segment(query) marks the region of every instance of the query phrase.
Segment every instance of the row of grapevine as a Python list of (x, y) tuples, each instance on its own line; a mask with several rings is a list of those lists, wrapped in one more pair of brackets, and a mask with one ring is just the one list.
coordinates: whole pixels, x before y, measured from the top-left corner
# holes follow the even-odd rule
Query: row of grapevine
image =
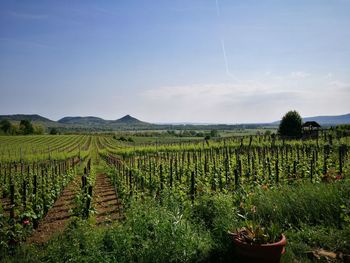
[(7, 217), (11, 220), (21, 220), (24, 218), (30, 218), (34, 219), (34, 223), (44, 215), (52, 205), (60, 193), (75, 174), (75, 165), (81, 161), (77, 158), (68, 158), (70, 159), (56, 161), (56, 160), (31, 163), (16, 162), (0, 163), (0, 174), (1, 186), (0, 190), (1, 200), (1, 208), (4, 212), (5, 217)]
[(192, 198), (201, 192), (216, 191), (233, 191), (243, 184), (251, 183), (268, 184), (285, 183), (297, 180), (308, 180), (313, 182), (323, 180), (331, 180), (350, 174), (349, 146), (345, 144), (322, 142), (289, 142), (277, 141), (273, 143), (253, 142), (256, 138), (251, 138), (247, 143), (223, 142), (214, 144), (214, 147), (206, 147), (197, 148), (189, 145), (184, 149), (169, 147), (168, 151), (163, 147), (161, 151), (148, 147), (144, 149), (139, 149), (131, 154), (129, 150), (125, 155), (106, 153), (101, 153), (102, 157), (110, 164), (116, 168), (116, 176), (131, 195), (139, 192), (152, 194), (161, 192), (165, 189), (179, 189), (187, 194)]
[(0, 136), (0, 162), (11, 161), (39, 161), (47, 159), (59, 159), (63, 160), (82, 152), (87, 151), (91, 143), (91, 136), (81, 135), (69, 135), (65, 136), (41, 136), (30, 136), (22, 138), (13, 139), (8, 136)]

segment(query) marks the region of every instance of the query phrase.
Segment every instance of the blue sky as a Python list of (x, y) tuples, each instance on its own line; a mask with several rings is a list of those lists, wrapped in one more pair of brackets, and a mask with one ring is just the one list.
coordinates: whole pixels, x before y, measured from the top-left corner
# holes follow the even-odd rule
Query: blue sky
[(153, 122), (202, 122), (225, 123), (260, 122), (278, 120), (287, 110), (296, 109), (304, 116), (350, 113), (350, 0), (293, 0), (288, 1), (250, 0), (178, 0), (78, 1), (0, 1), (0, 114), (25, 113), (36, 113), (56, 120), (65, 116), (85, 116), (92, 115), (114, 120), (128, 113), (143, 120)]

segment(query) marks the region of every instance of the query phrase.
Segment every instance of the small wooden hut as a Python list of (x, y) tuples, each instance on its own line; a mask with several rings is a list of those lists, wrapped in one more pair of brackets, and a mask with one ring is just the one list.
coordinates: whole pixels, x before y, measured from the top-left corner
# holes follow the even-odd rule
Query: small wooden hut
[(303, 136), (303, 138), (318, 138), (319, 134), (320, 129), (321, 131), (321, 125), (314, 121), (307, 121), (309, 122), (305, 122), (302, 126)]

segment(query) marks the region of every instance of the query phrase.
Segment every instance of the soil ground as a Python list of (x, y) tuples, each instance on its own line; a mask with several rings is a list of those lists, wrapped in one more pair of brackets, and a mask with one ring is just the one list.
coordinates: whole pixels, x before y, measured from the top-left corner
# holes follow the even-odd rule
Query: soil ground
[(40, 222), (38, 227), (33, 233), (31, 237), (29, 237), (27, 241), (30, 243), (42, 243), (46, 242), (54, 236), (55, 234), (63, 232), (69, 220), (72, 215), (71, 211), (74, 207), (74, 199), (77, 193), (81, 188), (81, 177), (77, 176), (72, 182), (70, 182), (56, 202), (54, 204), (42, 221)]
[[(66, 226), (72, 214), (71, 212), (74, 207), (74, 198), (81, 188), (81, 177), (77, 176), (65, 189), (62, 194), (55, 203), (44, 218), (39, 224), (38, 228), (33, 232), (32, 236), (27, 239), (28, 243), (44, 243), (51, 239), (54, 235), (62, 233)], [(107, 225), (112, 223), (117, 220), (121, 219), (121, 204), (113, 187), (108, 177), (104, 174), (97, 174), (96, 179), (96, 183), (93, 189), (93, 206), (96, 212), (95, 217), (97, 225)]]
[(96, 179), (96, 183), (94, 188), (93, 197), (93, 205), (96, 211), (95, 219), (96, 217), (96, 223), (100, 225), (103, 224), (109, 224), (116, 220), (121, 219), (121, 204), (118, 198), (114, 188), (109, 179), (105, 174), (97, 174)]

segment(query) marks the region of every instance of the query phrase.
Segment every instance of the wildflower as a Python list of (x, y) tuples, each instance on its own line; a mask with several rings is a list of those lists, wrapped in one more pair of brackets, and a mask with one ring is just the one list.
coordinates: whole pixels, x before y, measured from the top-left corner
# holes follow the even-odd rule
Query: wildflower
[(30, 224), (30, 220), (29, 219), (25, 219), (24, 221), (23, 219), (23, 225), (26, 226)]
[(339, 180), (343, 179), (342, 174), (341, 176), (340, 174), (336, 176), (335, 179), (335, 180)]

